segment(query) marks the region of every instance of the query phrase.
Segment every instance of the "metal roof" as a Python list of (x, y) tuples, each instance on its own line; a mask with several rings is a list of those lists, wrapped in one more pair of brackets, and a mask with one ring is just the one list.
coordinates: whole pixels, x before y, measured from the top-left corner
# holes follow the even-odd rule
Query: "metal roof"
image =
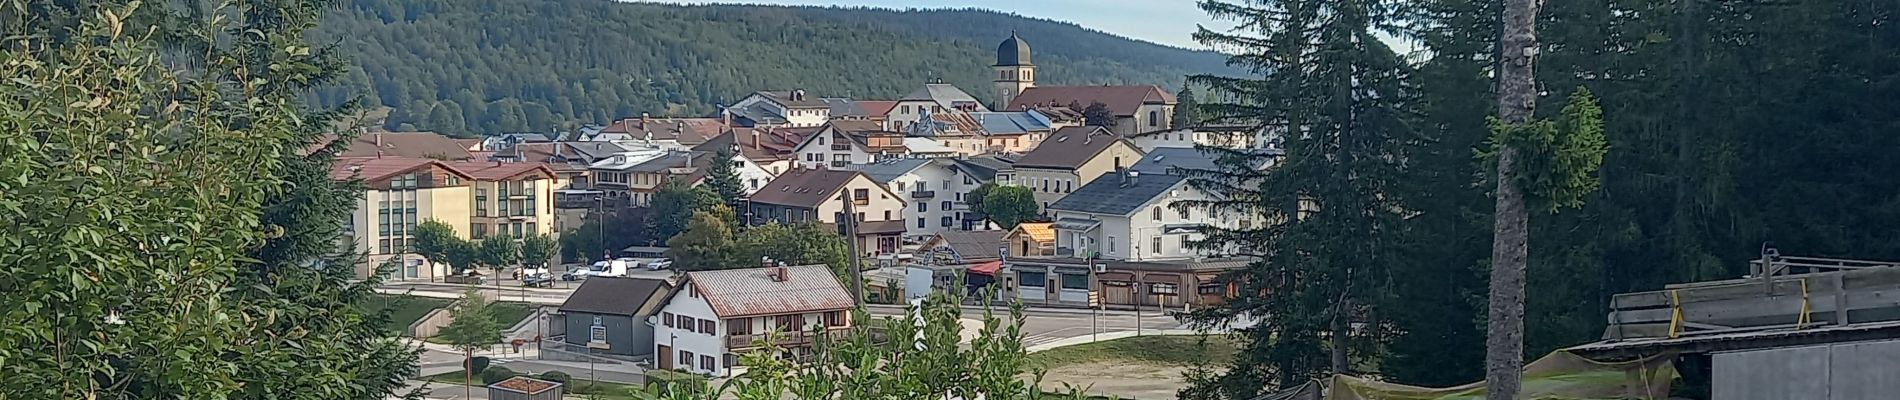
[(1052, 129), (1052, 123), (1045, 115), (1032, 111), (1004, 111), (1000, 112), (976, 112), (968, 113), (969, 116), (977, 120), (985, 131), (991, 134), (1018, 134), (1036, 131), (1047, 131)]
[(1158, 148), (1151, 150), (1129, 169), (1146, 174), (1171, 174), (1172, 169), (1217, 171), (1221, 170), (1216, 161), (1216, 155), (1206, 153), (1196, 148)]
[(881, 184), (885, 184), (895, 179), (918, 169), (930, 163), (929, 159), (902, 158), (879, 161), (871, 164), (854, 165), (850, 167), (864, 173), (867, 177)]
[[(720, 318), (731, 318), (827, 311), (846, 310), (855, 307), (854, 300), (832, 273), (830, 267), (823, 265), (792, 266), (686, 272), (684, 282), (690, 282)], [(779, 282), (767, 274), (775, 268), (784, 268), (786, 280)]]
[(639, 316), (648, 315), (659, 303), (655, 294), (664, 294), (672, 288), (665, 280), (622, 277), (594, 277), (584, 281), (580, 287), (573, 292), (559, 308), (562, 312), (580, 312), (600, 314)]
[(1134, 213), (1160, 196), (1184, 183), (1185, 177), (1174, 175), (1159, 175), (1131, 172), (1124, 174), (1109, 173), (1104, 174), (1087, 184), (1066, 195), (1046, 208), (1053, 211), (1069, 211), (1089, 213), (1117, 215), (1128, 215)]
[(1031, 62), (1031, 51), (1029, 45), (1012, 30), (1011, 36), (999, 44), (997, 50), (997, 60), (995, 66), (1006, 66), (1033, 65)]

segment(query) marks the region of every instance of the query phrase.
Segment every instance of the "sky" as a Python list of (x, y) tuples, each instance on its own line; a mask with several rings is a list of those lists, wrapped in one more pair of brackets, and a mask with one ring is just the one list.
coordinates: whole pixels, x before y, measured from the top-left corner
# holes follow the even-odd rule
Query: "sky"
[(1072, 22), (1085, 27), (1123, 36), (1179, 47), (1198, 49), (1207, 48), (1191, 40), (1191, 34), (1196, 31), (1197, 24), (1204, 24), (1217, 29), (1228, 25), (1214, 20), (1195, 6), (1195, 0), (882, 0), (630, 0), (637, 1), (688, 4), (727, 3), (790, 5), (868, 6), (900, 9), (911, 8), (983, 8), (1032, 17)]

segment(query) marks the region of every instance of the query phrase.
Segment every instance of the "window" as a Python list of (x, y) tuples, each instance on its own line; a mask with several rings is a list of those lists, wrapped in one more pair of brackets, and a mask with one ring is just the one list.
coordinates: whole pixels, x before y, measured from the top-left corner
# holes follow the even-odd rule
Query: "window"
[(1164, 283), (1149, 283), (1149, 292), (1152, 294), (1165, 294), (1170, 295), (1178, 293), (1178, 289), (1176, 284)]
[(868, 200), (868, 189), (853, 189), (853, 200)]
[(843, 313), (840, 311), (831, 311), (823, 314), (824, 325), (828, 327), (839, 327), (844, 325)]
[[(895, 182), (895, 191), (901, 192), (905, 191), (906, 182)], [(921, 188), (918, 190), (922, 190)]]
[(1151, 252), (1152, 254), (1159, 255), (1163, 253), (1163, 244), (1161, 236), (1155, 236), (1151, 238), (1151, 243), (1152, 247)]
[(1153, 127), (1158, 126), (1159, 122), (1159, 115), (1158, 111), (1154, 111), (1150, 110), (1148, 114), (1148, 126)]
[(825, 145), (825, 137), (826, 136), (820, 135), (816, 137), (818, 146), (819, 145)]
[(1161, 207), (1157, 205), (1152, 208), (1152, 221), (1162, 221), (1162, 211)]
[(1222, 285), (1215, 283), (1203, 283), (1198, 286), (1197, 292), (1202, 295), (1213, 295), (1222, 294), (1224, 291)]
[(715, 370), (717, 367), (715, 357), (708, 355), (700, 355), (700, 365), (702, 369), (709, 370)]
[(1180, 218), (1184, 221), (1191, 219), (1191, 208), (1184, 205), (1177, 205), (1179, 208), (1179, 214)]
[(1042, 272), (1022, 271), (1018, 273), (1018, 278), (1022, 287), (1044, 287), (1046, 280), (1046, 273)]
[(909, 105), (905, 105), (900, 107), (900, 113), (904, 114), (908, 114), (911, 113)]
[(1081, 290), (1085, 290), (1089, 288), (1088, 277), (1086, 274), (1062, 274), (1062, 289)]
[(689, 367), (691, 363), (694, 358), (694, 353), (685, 350), (681, 350), (678, 352), (680, 362), (684, 364)]
[(916, 227), (919, 228), (926, 228), (926, 219), (922, 217), (920, 217), (916, 219)]
[(728, 335), (751, 335), (751, 329), (750, 318), (745, 319), (735, 319), (727, 320)]
[(1064, 193), (1068, 193), (1072, 192), (1073, 188), (1073, 180), (1065, 180), (1065, 184)]
[(486, 236), (487, 232), (486, 224), (480, 223), (471, 223), (471, 237), (476, 239), (482, 238)]
[(662, 316), (662, 321), (665, 326), (669, 328), (675, 327), (674, 321), (675, 315), (669, 312), (664, 312)]
[(716, 329), (716, 322), (712, 320), (698, 320), (699, 326), (699, 332), (705, 334), (709, 335), (713, 335)]
[(882, 220), (888, 221), (892, 219), (892, 214), (891, 210), (884, 210), (883, 212), (883, 216)]
[(797, 330), (799, 329), (796, 325), (793, 316), (789, 315), (780, 315), (775, 317), (775, 325), (777, 331), (784, 332)]
[(1116, 245), (1115, 247), (1116, 239), (1114, 236), (1109, 236), (1107, 242), (1107, 252), (1110, 254), (1114, 254), (1116, 251)]
[(953, 208), (953, 202), (945, 200), (941, 202), (940, 206), (940, 210), (948, 211)]
[(928, 202), (917, 202), (917, 212), (928, 212)]
[(1183, 252), (1187, 252), (1190, 247), (1190, 236), (1186, 234), (1182, 234), (1178, 236), (1179, 249)]
[(694, 329), (696, 325), (696, 319), (692, 317), (684, 315), (677, 315), (678, 321), (676, 322), (676, 326), (681, 329), (690, 330)]
[(949, 216), (942, 216), (941, 219), (941, 227), (953, 227), (953, 217)]
[(1044, 192), (1049, 192), (1049, 180), (1046, 178), (1042, 178), (1040, 182), (1040, 190)]

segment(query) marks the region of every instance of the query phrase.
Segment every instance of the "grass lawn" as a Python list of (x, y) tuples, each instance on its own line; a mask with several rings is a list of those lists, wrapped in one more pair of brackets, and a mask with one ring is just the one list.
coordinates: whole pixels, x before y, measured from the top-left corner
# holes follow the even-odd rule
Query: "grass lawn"
[[(595, 398), (605, 400), (638, 400), (643, 398), (632, 394), (645, 389), (636, 385), (602, 382), (592, 384), (584, 379), (572, 379), (564, 389), (565, 395), (595, 395)], [(457, 371), (425, 377), (424, 380), (441, 384), (434, 387), (434, 391), (447, 394), (457, 393), (464, 381), (464, 375), (462, 371)], [(481, 378), (478, 373), (475, 377), (477, 383), (475, 390), (484, 391), (485, 386), (478, 384)]]
[(1207, 336), (1205, 346), (1200, 343), (1202, 337), (1189, 335), (1168, 335), (1164, 336), (1139, 336), (1056, 348), (1027, 355), (1030, 365), (1048, 367), (1079, 364), (1100, 361), (1129, 361), (1179, 365), (1209, 362), (1223, 362), (1230, 359), (1235, 352), (1235, 345), (1229, 338), (1222, 336)]
[(404, 336), (409, 325), (418, 320), (434, 309), (447, 306), (452, 300), (424, 297), (395, 295), (375, 294), (371, 296), (377, 299), (373, 304), (380, 304), (391, 310), (390, 318), (386, 325), (385, 330), (396, 336)]
[(490, 305), (491, 310), (504, 329), (511, 327), (525, 318), (532, 312), (534, 306), (530, 304), (517, 302), (495, 302)]

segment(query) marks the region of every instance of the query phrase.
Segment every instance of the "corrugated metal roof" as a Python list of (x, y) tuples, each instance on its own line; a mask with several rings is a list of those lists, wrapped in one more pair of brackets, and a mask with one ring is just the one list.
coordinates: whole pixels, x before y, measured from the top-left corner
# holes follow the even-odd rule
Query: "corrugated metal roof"
[(1046, 208), (1053, 210), (1116, 215), (1129, 215), (1185, 181), (1185, 177), (1173, 175), (1140, 174), (1133, 176), (1111, 173), (1101, 175), (1101, 176), (1061, 198)]
[(846, 310), (855, 306), (853, 299), (833, 274), (830, 267), (823, 265), (784, 266), (786, 279), (778, 282), (768, 275), (770, 268), (757, 268), (686, 272), (686, 278), (721, 318), (732, 318), (825, 311)]

